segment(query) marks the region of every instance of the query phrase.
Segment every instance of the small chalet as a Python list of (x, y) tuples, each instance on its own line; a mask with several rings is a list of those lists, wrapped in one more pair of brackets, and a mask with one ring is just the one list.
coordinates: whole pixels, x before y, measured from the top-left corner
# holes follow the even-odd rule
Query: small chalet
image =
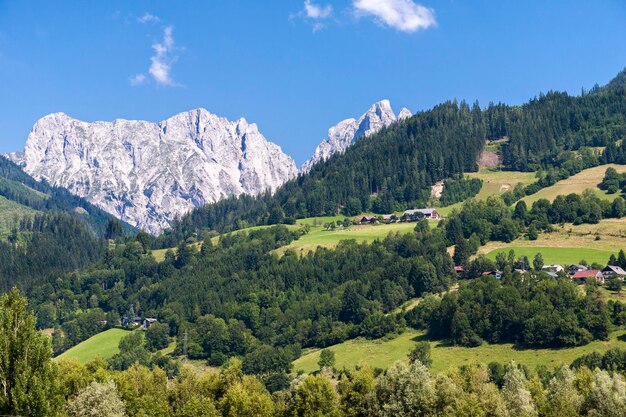
[(382, 216), (383, 221), (386, 223), (394, 223), (398, 221), (398, 219), (396, 215), (394, 214), (386, 214)]
[(127, 316), (123, 316), (120, 321), (122, 326), (137, 325), (137, 326), (142, 324), (142, 318), (138, 316), (132, 317)]
[(457, 274), (462, 274), (464, 271), (464, 267), (462, 266), (454, 266), (454, 269)]
[(149, 328), (152, 324), (157, 322), (157, 319), (155, 318), (145, 318), (143, 321), (143, 328), (145, 329)]
[(560, 265), (555, 265), (557, 264), (553, 265), (546, 265), (542, 267), (542, 270), (545, 271), (557, 273), (565, 271), (564, 270), (564, 268)]
[(440, 216), (434, 208), (428, 208), (424, 209), (414, 209), (406, 210), (403, 214), (403, 218), (407, 220), (407, 221), (411, 220), (415, 220), (419, 218), (432, 219), (440, 219)]
[(606, 267), (601, 271), (604, 276), (605, 279), (608, 279), (618, 277), (623, 279), (626, 275), (626, 271), (620, 267), (615, 265), (609, 265)]
[(378, 220), (379, 219), (375, 216), (362, 216), (360, 219), (360, 224), (372, 224), (377, 222)]
[(593, 278), (597, 281), (603, 283), (605, 282), (605, 277), (602, 271), (598, 270), (584, 270), (582, 271), (577, 271), (572, 277), (573, 282), (580, 284), (585, 284), (588, 278)]
[(568, 267), (568, 272), (570, 275), (574, 275), (576, 272), (583, 271), (587, 271), (588, 269), (585, 265), (577, 264), (573, 264)]
[(494, 271), (487, 271), (482, 273), (483, 276), (493, 276), (498, 279), (501, 279), (502, 277), (503, 272), (501, 271), (496, 270)]

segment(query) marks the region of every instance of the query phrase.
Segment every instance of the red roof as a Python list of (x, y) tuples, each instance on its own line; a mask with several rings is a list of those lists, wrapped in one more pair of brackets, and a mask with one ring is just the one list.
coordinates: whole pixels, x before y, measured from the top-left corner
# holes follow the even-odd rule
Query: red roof
[(454, 268), (456, 272), (462, 272), (464, 271), (464, 267), (462, 266), (455, 266)]
[(584, 271), (576, 271), (572, 278), (574, 279), (581, 278), (593, 278), (601, 274), (601, 270), (588, 270)]

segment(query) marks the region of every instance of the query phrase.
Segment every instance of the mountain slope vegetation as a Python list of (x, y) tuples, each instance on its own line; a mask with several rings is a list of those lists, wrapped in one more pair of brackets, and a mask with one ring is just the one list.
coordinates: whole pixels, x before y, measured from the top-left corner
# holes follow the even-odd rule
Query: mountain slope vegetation
[[(603, 163), (622, 162), (626, 153), (624, 141), (617, 145), (626, 133), (626, 93), (623, 72), (604, 88), (596, 87), (578, 96), (557, 92), (542, 94), (521, 106), (491, 103), (483, 110), (476, 102), (471, 106), (464, 102), (450, 101), (394, 124), (369, 137), (360, 139), (344, 153), (335, 155), (311, 168), (310, 172), (286, 183), (272, 195), (268, 193), (255, 197), (244, 196), (228, 199), (196, 209), (175, 222), (162, 240), (168, 246), (203, 229), (226, 230), (264, 224), (272, 224), (291, 221), (295, 218), (335, 214), (355, 215), (361, 212), (385, 213), (413, 206), (425, 206), (430, 196), (430, 187), (437, 181), (477, 170), (477, 160), (488, 140), (500, 140), (499, 151), (503, 158), (503, 170), (539, 171), (539, 180), (524, 192), (529, 194), (589, 167)], [(601, 155), (597, 155), (596, 147), (607, 147)]]

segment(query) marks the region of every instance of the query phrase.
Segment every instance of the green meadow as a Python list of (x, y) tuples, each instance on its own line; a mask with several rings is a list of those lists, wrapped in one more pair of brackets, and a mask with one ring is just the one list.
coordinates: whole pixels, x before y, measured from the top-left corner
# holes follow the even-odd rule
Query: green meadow
[(55, 360), (60, 360), (75, 359), (82, 363), (89, 362), (99, 356), (106, 360), (119, 352), (119, 343), (123, 336), (127, 335), (130, 331), (114, 328), (97, 334), (75, 346), (56, 357)]
[[(335, 353), (336, 363), (335, 367), (339, 369), (346, 368), (351, 369), (357, 366), (367, 365), (371, 367), (385, 369), (398, 360), (406, 360), (409, 353), (417, 341), (428, 341), (431, 346), (432, 368), (433, 372), (441, 372), (453, 368), (474, 363), (482, 363), (487, 364), (494, 361), (504, 363), (514, 360), (519, 363), (523, 363), (533, 369), (540, 365), (544, 365), (551, 369), (564, 363), (568, 365), (575, 359), (583, 355), (596, 351), (603, 352), (615, 347), (626, 348), (626, 330), (617, 331), (612, 333), (608, 341), (594, 341), (584, 346), (560, 349), (518, 349), (511, 344), (491, 344), (485, 343), (479, 347), (471, 348), (447, 345), (439, 341), (428, 340), (422, 332), (410, 330), (391, 340), (381, 339), (377, 340), (355, 339), (328, 348)], [(294, 371), (312, 372), (319, 369), (318, 362), (320, 353), (319, 349), (307, 353), (293, 362)]]

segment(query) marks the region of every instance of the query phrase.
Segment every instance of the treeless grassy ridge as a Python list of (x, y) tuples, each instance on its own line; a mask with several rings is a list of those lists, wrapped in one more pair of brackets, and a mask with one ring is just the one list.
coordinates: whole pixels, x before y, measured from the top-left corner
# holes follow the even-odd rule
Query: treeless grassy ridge
[[(525, 364), (533, 369), (540, 365), (545, 365), (551, 368), (564, 364), (570, 364), (574, 359), (594, 351), (603, 352), (615, 347), (626, 348), (626, 330), (622, 330), (611, 333), (609, 341), (596, 341), (584, 346), (560, 349), (517, 349), (511, 344), (487, 344), (474, 348), (469, 348), (447, 345), (439, 341), (429, 341), (431, 346), (432, 368), (433, 372), (441, 372), (453, 368), (474, 363), (488, 363), (494, 361), (506, 363), (512, 360)], [(364, 365), (385, 369), (398, 360), (406, 360), (409, 353), (417, 341), (427, 340), (423, 332), (410, 330), (391, 340), (380, 339), (376, 340), (354, 339), (328, 348), (335, 353), (336, 363), (335, 367), (352, 369), (357, 366)], [(294, 361), (294, 371), (312, 372), (320, 368), (317, 364), (321, 350), (313, 350)]]

